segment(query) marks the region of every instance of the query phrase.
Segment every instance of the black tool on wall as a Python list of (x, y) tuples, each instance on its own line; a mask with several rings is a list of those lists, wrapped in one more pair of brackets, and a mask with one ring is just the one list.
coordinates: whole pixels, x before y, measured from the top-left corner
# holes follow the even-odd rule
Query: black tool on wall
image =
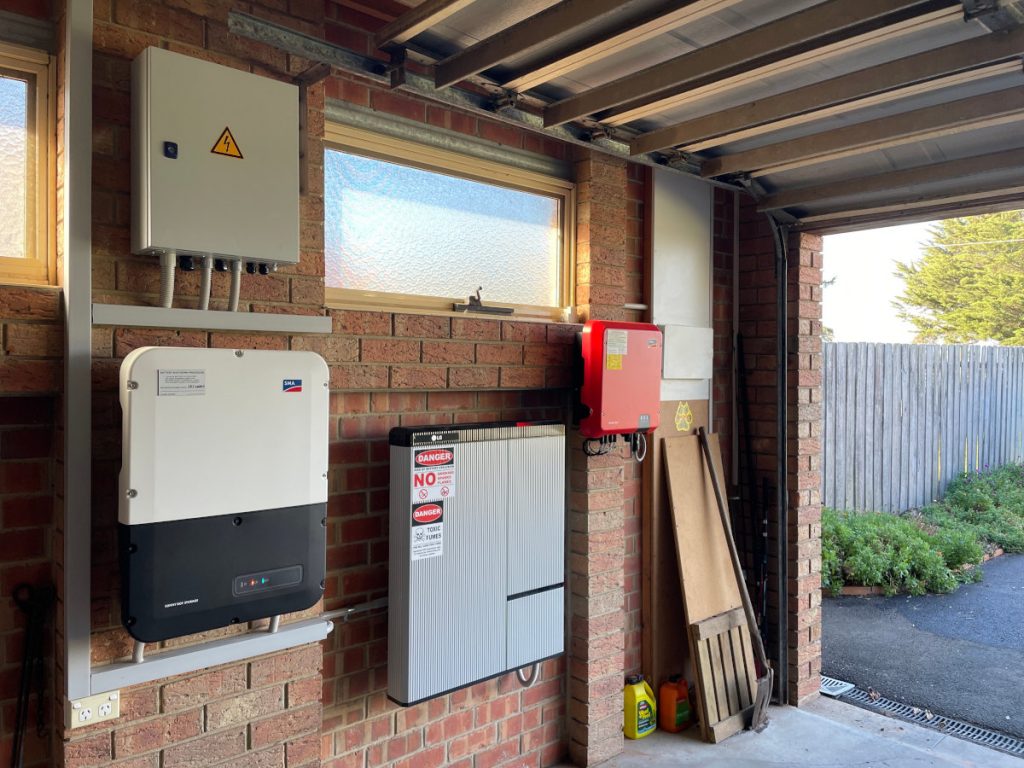
[(33, 682), (36, 690), (37, 735), (41, 738), (46, 736), (45, 677), (45, 661), (44, 642), (46, 637), (45, 628), (53, 607), (55, 596), (53, 587), (49, 584), (36, 586), (23, 583), (14, 588), (13, 597), (15, 604), (26, 616), (25, 638), (19, 692), (16, 707), (14, 735), (10, 761), (11, 768), (22, 768), (24, 761), (24, 741), (28, 723), (29, 704)]

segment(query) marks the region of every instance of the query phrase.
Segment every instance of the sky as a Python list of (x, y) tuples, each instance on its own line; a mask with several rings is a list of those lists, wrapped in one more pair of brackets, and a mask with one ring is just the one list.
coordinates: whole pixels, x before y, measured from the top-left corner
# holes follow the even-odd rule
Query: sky
[(913, 327), (898, 317), (891, 303), (903, 290), (903, 282), (896, 274), (895, 262), (913, 262), (919, 257), (920, 245), (927, 240), (930, 223), (917, 223), (828, 236), (824, 238), (824, 277), (826, 281), (835, 278), (835, 283), (823, 290), (823, 324), (834, 331), (834, 340), (842, 342), (864, 342), (909, 343), (913, 341)]

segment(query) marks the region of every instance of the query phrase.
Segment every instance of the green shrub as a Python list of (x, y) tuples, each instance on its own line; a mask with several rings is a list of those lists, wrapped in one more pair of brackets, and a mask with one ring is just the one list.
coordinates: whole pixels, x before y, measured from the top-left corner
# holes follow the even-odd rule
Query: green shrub
[(1009, 552), (1024, 552), (1024, 464), (1009, 464), (991, 471), (968, 473), (951, 482), (943, 500), (906, 515), (840, 512), (826, 508), (822, 516), (822, 584), (836, 595), (846, 583), (882, 587), (888, 595), (898, 593), (950, 592), (961, 582), (980, 580), (980, 569), (966, 567), (981, 563), (985, 552), (999, 547)]
[[(957, 575), (947, 562), (935, 539), (913, 520), (900, 516), (881, 513), (847, 513), (825, 510), (822, 517), (823, 539), (823, 585), (836, 595), (846, 583), (881, 587), (888, 596), (903, 592), (918, 595), (928, 592), (949, 592), (956, 588), (958, 581)], [(959, 533), (948, 538), (955, 559), (968, 554), (970, 542)], [(981, 549), (977, 548), (977, 560), (981, 560)]]
[(944, 526), (957, 525), (970, 532), (985, 545), (991, 548), (1000, 547), (1009, 552), (1024, 552), (1024, 465), (1010, 464), (991, 471), (965, 474), (951, 482), (942, 501), (920, 510), (922, 518), (935, 525)]

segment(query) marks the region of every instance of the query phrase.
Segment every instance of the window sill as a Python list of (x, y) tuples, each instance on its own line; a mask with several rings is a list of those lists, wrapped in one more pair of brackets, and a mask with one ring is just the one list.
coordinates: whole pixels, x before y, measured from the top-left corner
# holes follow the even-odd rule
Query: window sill
[(373, 296), (364, 297), (335, 289), (327, 288), (325, 303), (328, 309), (431, 316), (483, 320), (542, 323), (576, 323), (576, 317), (573, 309), (549, 308), (534, 306), (510, 305), (495, 302), (494, 306), (514, 308), (513, 314), (501, 315), (480, 312), (456, 311), (446, 307), (461, 301), (456, 299), (441, 299), (430, 302), (435, 306), (425, 306), (419, 297), (410, 296), (407, 301), (400, 297), (388, 297), (383, 299)]

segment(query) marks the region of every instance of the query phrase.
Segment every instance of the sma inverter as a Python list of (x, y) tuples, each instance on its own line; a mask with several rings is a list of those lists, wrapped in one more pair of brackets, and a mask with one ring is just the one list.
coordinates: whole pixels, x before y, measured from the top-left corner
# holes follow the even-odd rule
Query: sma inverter
[(322, 597), (325, 564), (328, 443), (328, 367), (321, 357), (311, 352), (148, 347), (135, 350), (122, 362), (120, 380), (123, 433), (119, 518), (123, 623), (134, 638), (147, 643), (307, 608)]

